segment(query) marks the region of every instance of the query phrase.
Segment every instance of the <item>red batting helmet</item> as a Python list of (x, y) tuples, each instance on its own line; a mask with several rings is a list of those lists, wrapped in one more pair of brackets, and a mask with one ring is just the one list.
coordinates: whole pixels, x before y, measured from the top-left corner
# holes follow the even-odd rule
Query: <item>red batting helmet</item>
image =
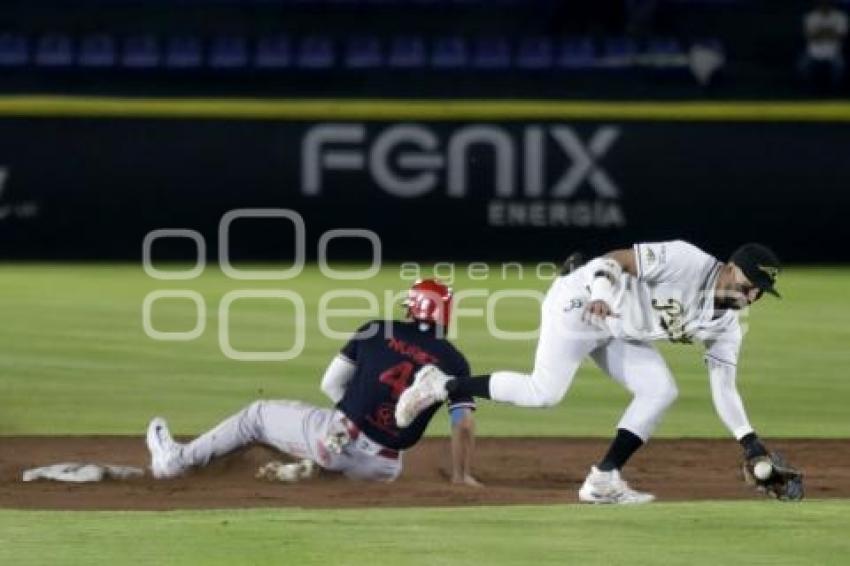
[(428, 322), (441, 325), (443, 328), (447, 328), (450, 320), (452, 300), (452, 289), (434, 279), (416, 280), (409, 291), (407, 299), (403, 303), (407, 308), (407, 316), (419, 321)]

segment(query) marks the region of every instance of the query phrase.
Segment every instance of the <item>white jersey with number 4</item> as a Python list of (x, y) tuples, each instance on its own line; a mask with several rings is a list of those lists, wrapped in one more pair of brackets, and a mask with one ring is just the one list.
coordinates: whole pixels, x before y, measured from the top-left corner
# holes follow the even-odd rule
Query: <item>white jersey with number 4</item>
[(703, 342), (708, 348), (708, 356), (722, 362), (736, 364), (741, 338), (741, 331), (737, 312), (733, 310), (716, 311), (714, 307), (714, 287), (723, 264), (713, 257), (688, 242), (676, 240), (667, 242), (639, 243), (634, 245), (637, 267), (637, 277), (624, 273), (615, 290), (614, 304), (610, 305), (617, 317), (608, 317), (607, 322), (614, 337), (643, 341), (666, 340), (682, 343)]

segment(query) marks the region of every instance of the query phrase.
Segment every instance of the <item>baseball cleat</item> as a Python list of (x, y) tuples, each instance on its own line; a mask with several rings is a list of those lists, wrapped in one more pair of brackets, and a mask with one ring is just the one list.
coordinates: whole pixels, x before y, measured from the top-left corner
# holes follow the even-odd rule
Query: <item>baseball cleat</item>
[(586, 503), (607, 504), (637, 504), (648, 503), (654, 500), (655, 496), (649, 493), (641, 492), (633, 489), (622, 479), (618, 470), (602, 471), (593, 466), (579, 492), (579, 500)]
[(445, 385), (451, 378), (434, 365), (425, 365), (416, 373), (413, 384), (405, 390), (400, 396), (396, 406), (395, 417), (397, 425), (401, 428), (409, 426), (419, 414), (432, 405), (439, 402), (445, 401), (448, 395)]
[(160, 417), (156, 417), (149, 422), (146, 438), (147, 446), (151, 456), (150, 468), (154, 478), (159, 479), (173, 478), (181, 475), (186, 469), (181, 460), (182, 446), (174, 441), (168, 429), (166, 421)]

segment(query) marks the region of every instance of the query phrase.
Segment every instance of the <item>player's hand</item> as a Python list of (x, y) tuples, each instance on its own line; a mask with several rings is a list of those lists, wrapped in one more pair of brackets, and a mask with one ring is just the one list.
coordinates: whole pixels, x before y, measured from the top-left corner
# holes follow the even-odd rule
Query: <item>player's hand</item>
[(477, 488), (483, 488), (485, 484), (483, 484), (476, 479), (470, 474), (459, 474), (457, 475), (453, 475), (451, 481), (453, 485), (463, 486)]
[(613, 312), (610, 307), (605, 301), (599, 300), (589, 302), (582, 314), (582, 321), (593, 324), (598, 324), (608, 317), (619, 317), (619, 315)]

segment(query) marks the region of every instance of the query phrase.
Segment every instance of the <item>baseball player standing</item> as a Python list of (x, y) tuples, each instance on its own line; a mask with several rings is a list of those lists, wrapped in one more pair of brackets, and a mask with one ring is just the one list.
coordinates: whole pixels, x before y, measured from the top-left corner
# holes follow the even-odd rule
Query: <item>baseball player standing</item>
[[(281, 469), (260, 470), (293, 481), (300, 473), (309, 474), (313, 461), (324, 469), (341, 473), (350, 478), (381, 481), (394, 481), (402, 471), (402, 451), (414, 445), (421, 437), (440, 404), (433, 404), (424, 410), (404, 429), (397, 427), (394, 418), (396, 402), (419, 368), (430, 364), (451, 375), (469, 377), (469, 366), (463, 355), (443, 337), (449, 321), (452, 301), (451, 289), (434, 280), (425, 280), (412, 285), (406, 303), (408, 321), (372, 321), (363, 325), (327, 367), (320, 388), (335, 403), (335, 409), (321, 408), (295, 401), (257, 401), (187, 444), (179, 444), (172, 439), (164, 418), (153, 418), (147, 429), (147, 445), (151, 455), (151, 470), (155, 478), (171, 478), (251, 443), (264, 443), (303, 461)], [(473, 401), (471, 396), (450, 395), (449, 407), (452, 423), (453, 483), (479, 486), (470, 470), (474, 438)]]
[(602, 503), (647, 503), (655, 496), (630, 488), (619, 473), (628, 460), (648, 440), (666, 410), (677, 397), (677, 388), (670, 370), (651, 342), (664, 339), (679, 343), (703, 342), (713, 401), (719, 417), (742, 446), (749, 461), (768, 454), (750, 424), (736, 386), (736, 365), (742, 338), (738, 311), (757, 301), (764, 292), (779, 296), (773, 287), (781, 265), (773, 252), (761, 244), (747, 244), (736, 250), (725, 264), (684, 240), (653, 243), (642, 243), (606, 254), (555, 280), (543, 302), (540, 334), (533, 371), (528, 375), (505, 370), (472, 378), (446, 375), (439, 368), (425, 367), (397, 404), (396, 420), (402, 427), (430, 405), (451, 395), (471, 395), (527, 407), (548, 407), (556, 404), (564, 397), (582, 360), (589, 355), (599, 367), (634, 395), (617, 427), (617, 433), (604, 457), (591, 469), (578, 493), (581, 502)]

